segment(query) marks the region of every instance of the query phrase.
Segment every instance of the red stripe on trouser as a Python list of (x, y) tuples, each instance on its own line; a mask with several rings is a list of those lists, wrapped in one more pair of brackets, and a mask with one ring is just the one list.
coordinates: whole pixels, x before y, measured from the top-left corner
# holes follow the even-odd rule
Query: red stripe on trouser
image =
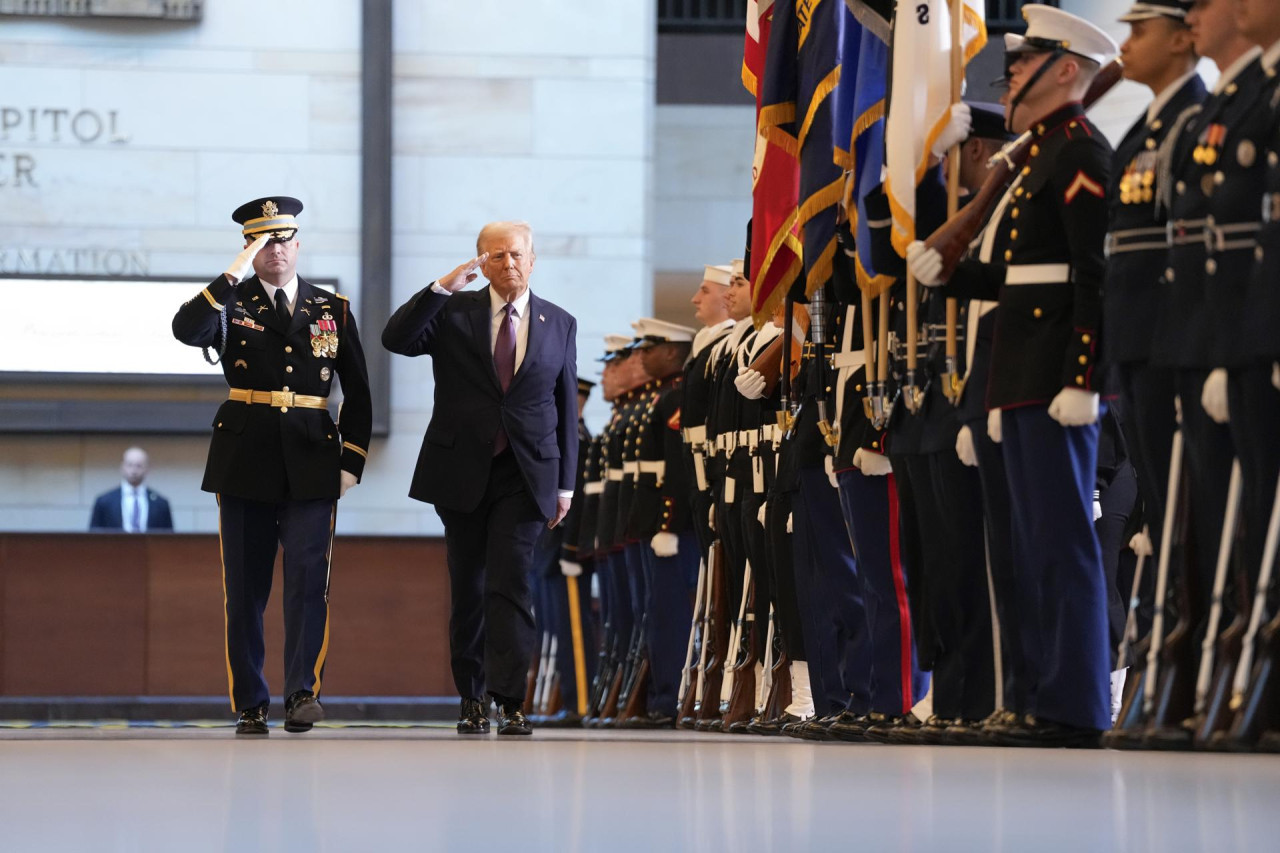
[(892, 474), (887, 476), (888, 492), (889, 526), (889, 537), (891, 568), (897, 602), (900, 628), (900, 658), (903, 705), (902, 713), (907, 714), (915, 703), (912, 680), (911, 627), (910, 613), (901, 561), (899, 534), (899, 522), (898, 499), (895, 478)]

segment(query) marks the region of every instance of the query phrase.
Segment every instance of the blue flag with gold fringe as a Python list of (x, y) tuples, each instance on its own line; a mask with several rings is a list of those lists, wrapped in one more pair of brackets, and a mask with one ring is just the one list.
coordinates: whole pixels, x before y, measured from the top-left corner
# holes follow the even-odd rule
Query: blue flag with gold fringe
[(797, 26), (796, 61), (796, 97), (797, 141), (800, 164), (798, 223), (803, 231), (805, 294), (811, 294), (830, 279), (836, 243), (837, 208), (843, 197), (843, 169), (835, 160), (833, 149), (835, 111), (833, 94), (839, 84), (842, 70), (838, 52), (839, 25), (845, 10), (842, 0), (795, 0), (794, 10)]

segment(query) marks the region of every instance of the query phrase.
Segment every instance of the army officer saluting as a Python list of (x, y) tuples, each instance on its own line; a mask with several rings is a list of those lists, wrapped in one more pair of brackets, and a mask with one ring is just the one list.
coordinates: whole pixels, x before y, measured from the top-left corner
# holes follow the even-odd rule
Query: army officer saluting
[[(242, 227), (245, 246), (230, 268), (179, 309), (173, 321), (174, 336), (187, 345), (217, 349), (230, 391), (213, 420), (214, 429), (202, 489), (217, 494), (226, 612), (226, 650), (231, 706), (239, 715), (237, 735), (266, 735), (270, 691), (263, 675), (264, 651), (262, 617), (270, 592), (277, 548), (284, 549), (285, 669), (285, 730), (302, 733), (324, 718), (319, 697), (329, 641), (328, 587), (337, 499), (359, 481), (367, 456), (372, 414), (366, 363), (348, 300), (313, 286), (295, 274), (299, 251), (297, 216), (304, 206), (296, 199), (278, 196), (247, 202), (231, 215)], [(326, 402), (334, 375), (340, 378), (344, 399), (338, 427), (330, 417)]]

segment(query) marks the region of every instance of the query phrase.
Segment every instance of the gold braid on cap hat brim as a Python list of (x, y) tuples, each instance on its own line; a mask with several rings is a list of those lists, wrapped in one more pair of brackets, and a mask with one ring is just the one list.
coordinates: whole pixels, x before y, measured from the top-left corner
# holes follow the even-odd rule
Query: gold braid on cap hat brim
[(281, 215), (270, 217), (261, 217), (245, 221), (241, 232), (245, 236), (250, 236), (268, 232), (281, 231), (298, 231), (297, 219), (292, 215)]

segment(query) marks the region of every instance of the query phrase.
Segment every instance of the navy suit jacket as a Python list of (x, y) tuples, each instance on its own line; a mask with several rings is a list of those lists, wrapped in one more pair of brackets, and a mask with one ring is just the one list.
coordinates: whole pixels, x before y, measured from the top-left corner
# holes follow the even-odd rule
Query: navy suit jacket
[(505, 395), (493, 363), (489, 288), (443, 296), (427, 288), (417, 293), (390, 317), (381, 339), (389, 351), (408, 356), (431, 355), (435, 382), (435, 402), (410, 487), (410, 497), (450, 510), (469, 513), (479, 505), (486, 488), (499, 424), (504, 428), (528, 488), (541, 513), (550, 520), (556, 513), (558, 493), (574, 491), (577, 471), (578, 439), (576, 320), (559, 307), (531, 293), (526, 320), (529, 325), (526, 353)]
[[(97, 496), (91, 517), (90, 530), (123, 530), (122, 505), (121, 488), (116, 488)], [(166, 498), (147, 487), (148, 509), (146, 531), (172, 531), (173, 527), (170, 505)]]

